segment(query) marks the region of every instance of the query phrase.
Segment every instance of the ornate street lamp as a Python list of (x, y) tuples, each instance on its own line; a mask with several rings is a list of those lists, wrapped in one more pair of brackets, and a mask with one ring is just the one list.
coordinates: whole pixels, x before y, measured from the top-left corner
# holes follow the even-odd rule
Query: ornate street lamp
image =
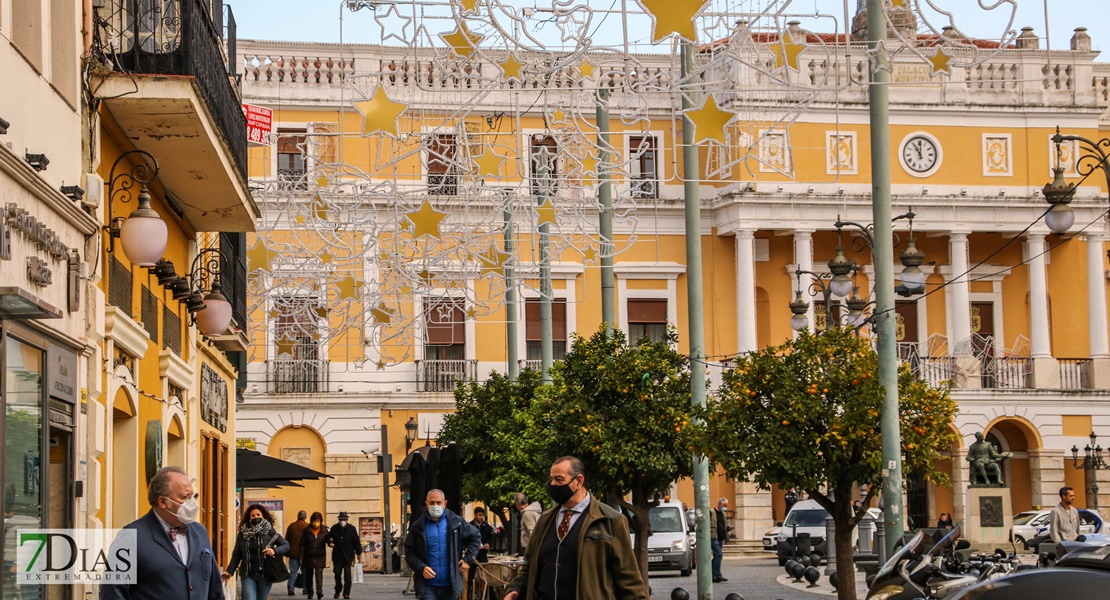
[[(146, 186), (157, 177), (159, 169), (157, 160), (150, 154), (142, 150), (134, 149), (120, 155), (113, 164), (106, 184), (108, 188), (109, 254), (114, 250), (114, 239), (119, 238), (124, 253), (132, 264), (147, 267), (153, 267), (164, 253), (168, 240), (168, 230), (166, 224), (151, 207), (151, 197)], [(137, 208), (126, 218), (114, 216), (113, 205), (116, 199), (127, 204), (131, 199), (130, 191), (137, 183), (140, 187)], [(117, 174), (116, 170), (122, 161), (133, 154), (142, 155), (146, 159), (134, 165), (131, 169)]]
[(1090, 443), (1084, 447), (1084, 454), (1080, 459), (1078, 447), (1074, 445), (1071, 450), (1073, 459), (1073, 468), (1084, 470), (1084, 477), (1088, 509), (1098, 511), (1098, 497), (1097, 470), (1110, 470), (1110, 464), (1106, 463), (1103, 456), (1103, 450), (1097, 442), (1097, 436), (1093, 431), (1090, 435)]
[(404, 426), (405, 430), (406, 448), (406, 454), (410, 451), (412, 446), (418, 435), (418, 425), (414, 417), (410, 417)]
[[(1078, 184), (1067, 184), (1063, 179), (1063, 168), (1060, 164), (1060, 146), (1065, 142), (1078, 142), (1080, 154), (1076, 162), (1076, 174), (1084, 179), (1094, 173), (1096, 169), (1102, 169), (1109, 190), (1110, 188), (1110, 138), (1105, 138), (1095, 141), (1076, 135), (1062, 135), (1058, 126), (1056, 134), (1051, 138), (1056, 147), (1056, 163), (1053, 181), (1043, 188), (1043, 192), (1051, 207), (1045, 216), (1046, 225), (1054, 232), (1059, 234), (1068, 230), (1074, 222), (1074, 215), (1069, 205)], [(1106, 253), (1110, 258), (1110, 250)]]

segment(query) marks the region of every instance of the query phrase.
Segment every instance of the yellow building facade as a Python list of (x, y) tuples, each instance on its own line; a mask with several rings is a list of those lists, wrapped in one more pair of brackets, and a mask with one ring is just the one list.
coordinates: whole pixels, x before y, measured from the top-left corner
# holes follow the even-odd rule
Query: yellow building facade
[[(657, 335), (669, 324), (678, 327), (680, 352), (688, 348), (681, 125), (677, 96), (636, 86), (678, 78), (676, 56), (634, 55), (635, 68), (593, 54), (568, 67), (542, 72), (542, 57), (481, 53), (464, 60), (446, 51), (417, 56), (411, 48), (247, 41), (240, 44), (245, 102), (274, 110), (269, 143), (250, 152), (250, 174), (263, 214), (258, 234), (249, 238), (251, 346), (245, 401), (237, 407), (238, 438), (276, 457), (301, 460), (336, 477), (301, 489), (258, 491), (258, 497), (283, 500), (286, 522), (299, 510), (382, 518), (388, 496), (392, 522), (399, 522), (400, 490), (384, 490), (374, 457), (388, 452), (396, 466), (407, 453), (405, 424), (416, 424), (417, 446), (434, 439), (457, 382), (508, 369), (510, 324), (514, 326), (521, 365), (538, 364), (539, 275), (545, 237), (550, 244), (555, 358), (574, 334), (589, 335), (601, 324), (601, 256), (596, 195), (601, 157), (594, 101), (598, 87), (610, 90), (617, 325), (633, 337)], [(935, 385), (950, 380), (961, 411), (953, 425), (962, 437), (946, 464), (953, 486), (940, 488), (911, 473), (907, 478), (907, 511), (918, 524), (933, 521), (941, 511), (966, 518), (967, 448), (977, 430), (1015, 457), (1006, 466), (1014, 511), (1055, 504), (1057, 487), (1085, 487), (1069, 450), (1110, 424), (1100, 402), (1110, 396), (1106, 285), (1105, 182), (1081, 178), (1080, 145), (1052, 143), (1056, 130), (1093, 139), (1107, 136), (1107, 68), (1078, 30), (1071, 51), (1040, 50), (1031, 34), (975, 63), (930, 73), (906, 52), (895, 61), (890, 107), (894, 212), (915, 214), (894, 224), (903, 251), (911, 235), (924, 256), (925, 290), (898, 299), (899, 357)], [(850, 315), (846, 299), (812, 296), (813, 277), (827, 277), (839, 244), (859, 267), (852, 277), (864, 299), (872, 292), (870, 251), (853, 252), (850, 226), (838, 231), (837, 220), (868, 224), (872, 212), (867, 88), (835, 75), (862, 72), (863, 55), (837, 55), (827, 63), (802, 57), (781, 84), (806, 98), (762, 105), (748, 87), (774, 91), (774, 84), (750, 62), (717, 61), (706, 47), (697, 60), (705, 80), (730, 81), (713, 89), (716, 108), (739, 116), (720, 132), (725, 144), (703, 141), (712, 132), (696, 131), (699, 144), (706, 354), (715, 380), (731, 357), (791, 338), (793, 315), (815, 328)], [(731, 500), (740, 540), (755, 540), (783, 514), (782, 493), (716, 477), (711, 495)], [(1052, 235), (1041, 218), (1049, 206), (1041, 192), (1058, 161), (1075, 190), (1073, 234)], [(773, 64), (772, 38), (752, 36), (754, 53)], [(504, 71), (509, 57), (529, 64), (516, 79)], [(507, 314), (505, 290), (519, 293), (515, 317)], [(689, 482), (678, 482), (672, 493), (691, 502)], [(808, 304), (797, 316), (790, 307), (798, 292)], [(794, 39), (823, 40), (794, 26)], [(505, 266), (513, 267), (517, 281), (506, 283)], [(703, 88), (694, 106), (709, 106)]]

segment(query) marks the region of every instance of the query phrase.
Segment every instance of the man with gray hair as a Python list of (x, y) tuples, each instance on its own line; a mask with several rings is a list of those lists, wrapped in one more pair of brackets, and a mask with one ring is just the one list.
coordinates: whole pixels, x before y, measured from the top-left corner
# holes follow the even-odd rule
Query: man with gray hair
[(103, 585), (100, 597), (104, 600), (161, 600), (171, 598), (185, 600), (223, 600), (224, 596), (220, 570), (210, 545), (207, 530), (196, 521), (200, 511), (192, 481), (180, 467), (169, 466), (158, 471), (148, 484), (148, 501), (152, 509), (145, 515), (123, 528), (136, 531), (139, 553), (136, 557), (136, 582), (132, 585)]
[(309, 524), (307, 518), (307, 512), (304, 510), (299, 510), (296, 521), (292, 523), (287, 527), (285, 539), (290, 543), (290, 548), (286, 555), (288, 562), (288, 568), (290, 575), (287, 581), (287, 591), (289, 596), (293, 596), (295, 592), (294, 588), (297, 576), (300, 570), (301, 558), (301, 544), (303, 531)]
[(520, 552), (523, 554), (526, 548), (543, 509), (539, 502), (533, 502), (529, 504), (527, 496), (521, 492), (514, 495), (514, 503), (520, 514)]

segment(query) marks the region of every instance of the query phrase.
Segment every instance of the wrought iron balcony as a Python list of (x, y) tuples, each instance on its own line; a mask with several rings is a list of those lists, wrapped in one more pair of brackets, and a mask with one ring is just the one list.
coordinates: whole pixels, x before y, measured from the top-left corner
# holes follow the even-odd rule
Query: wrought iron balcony
[[(210, 3), (199, 0), (107, 0), (104, 7), (97, 10), (100, 49), (110, 60), (115, 71), (132, 74), (189, 76), (195, 78), (196, 85), (227, 145), (241, 175), (246, 179), (246, 119), (227, 66), (234, 61), (235, 34), (234, 19), (229, 19), (228, 38), (229, 59), (225, 59), (222, 47), (222, 14), (213, 15)], [(222, 3), (216, 3), (217, 11), (222, 10)]]
[(423, 360), (416, 361), (417, 373), (417, 386), (419, 392), (452, 392), (459, 386), (460, 382), (473, 381), (477, 380), (477, 360)]
[(268, 384), (269, 393), (284, 394), (324, 393), (329, 391), (329, 361), (325, 359), (297, 359), (289, 357), (267, 360)]

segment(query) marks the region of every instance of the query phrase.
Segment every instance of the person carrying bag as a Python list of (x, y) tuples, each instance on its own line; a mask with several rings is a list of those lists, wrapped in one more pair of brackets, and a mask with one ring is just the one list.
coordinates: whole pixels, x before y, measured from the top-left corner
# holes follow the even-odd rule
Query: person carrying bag
[(268, 600), (272, 583), (288, 580), (289, 572), (281, 558), (290, 548), (289, 544), (273, 527), (274, 520), (266, 508), (259, 504), (252, 504), (245, 512), (240, 524), (233, 551), (227, 568), (222, 576), (226, 582), (238, 571), (242, 588), (242, 600)]

